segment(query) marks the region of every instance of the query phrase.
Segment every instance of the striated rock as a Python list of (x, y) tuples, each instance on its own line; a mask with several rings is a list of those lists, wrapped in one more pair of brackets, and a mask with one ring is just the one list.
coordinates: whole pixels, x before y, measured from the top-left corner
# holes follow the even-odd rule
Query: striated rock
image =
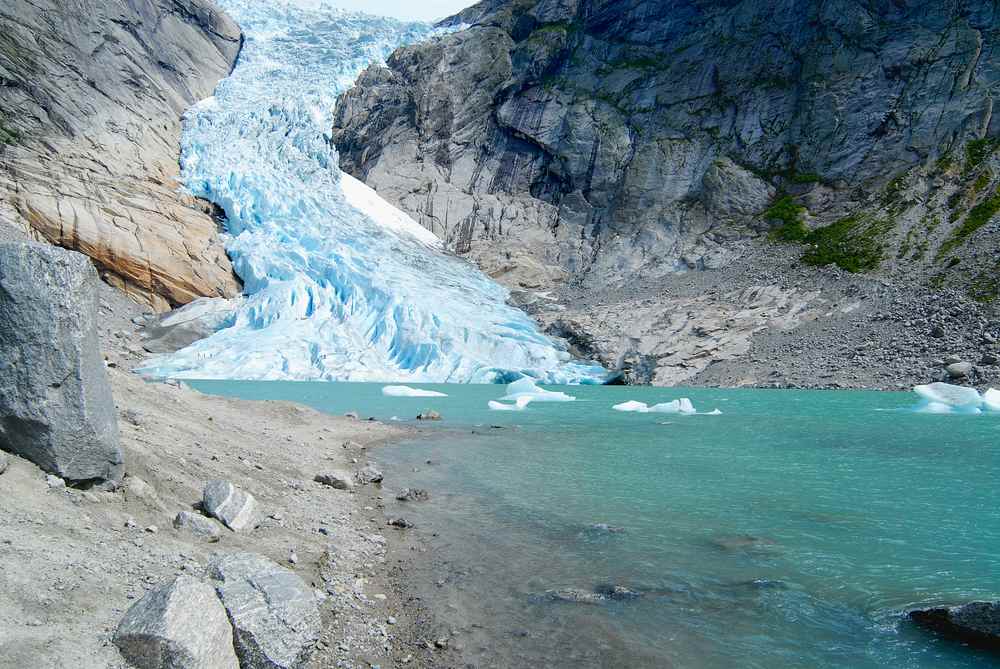
[(202, 296), (234, 296), (240, 289), (220, 239), (214, 212), (203, 203), (177, 192), (180, 116), (192, 103), (210, 96), (219, 79), (229, 74), (243, 40), (238, 26), (208, 0), (123, 0), (119, 2), (74, 3), (57, 0), (8, 0), (0, 13), (0, 70), (5, 85), (0, 86), (0, 203), (0, 223), (7, 223), (54, 244), (77, 250), (91, 257), (107, 281), (160, 311)]
[(207, 483), (204, 489), (202, 504), (203, 509), (206, 513), (222, 522), (225, 526), (236, 532), (254, 528), (260, 520), (255, 499), (252, 495), (239, 489), (228, 481), (214, 480)]
[(350, 490), (354, 488), (354, 478), (347, 472), (339, 470), (332, 470), (326, 473), (315, 475), (314, 481), (330, 487), (342, 490)]
[(235, 669), (240, 667), (233, 646), (233, 633), (225, 611), (214, 589), (208, 584), (188, 576), (180, 576), (167, 585), (148, 593), (128, 611), (115, 632), (113, 640), (124, 658), (137, 669)]
[(221, 527), (215, 520), (187, 511), (180, 511), (173, 521), (173, 527), (180, 530), (184, 530), (197, 537), (210, 542), (215, 542), (220, 539), (221, 531)]
[(942, 607), (911, 611), (908, 615), (916, 623), (934, 631), (977, 647), (1000, 651), (1000, 602), (974, 602), (964, 605), (949, 607)]
[(114, 402), (97, 341), (97, 275), (88, 259), (79, 254), (35, 243), (0, 245), (0, 371), (0, 448), (27, 458), (48, 472), (73, 481), (121, 479), (123, 468)]
[(300, 577), (270, 560), (255, 554), (241, 553), (216, 557), (209, 565), (209, 573), (216, 583), (216, 589), (227, 611), (235, 633), (235, 645), (242, 669), (294, 669), (305, 666), (320, 635), (320, 616), (312, 590)]

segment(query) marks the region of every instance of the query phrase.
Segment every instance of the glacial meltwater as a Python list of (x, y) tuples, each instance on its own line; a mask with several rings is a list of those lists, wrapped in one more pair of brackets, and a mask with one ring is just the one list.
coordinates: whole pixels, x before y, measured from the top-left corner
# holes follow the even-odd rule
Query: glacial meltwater
[[(998, 659), (914, 628), (900, 614), (913, 607), (1000, 598), (1000, 415), (930, 415), (910, 411), (919, 398), (908, 393), (656, 389), (624, 387), (561, 387), (577, 401), (530, 404), (521, 411), (490, 411), (486, 404), (503, 396), (503, 386), (423, 386), (448, 397), (383, 396), (381, 384), (192, 381), (200, 391), (252, 399), (290, 399), (330, 412), (410, 420), (424, 408), (439, 411), (445, 420), (425, 426), (423, 437), (376, 450), (369, 455), (385, 471), (386, 516), (406, 518), (429, 548), (409, 574), (408, 587), (428, 605), (473, 667), (557, 667), (964, 668), (996, 666)], [(652, 405), (689, 397), (698, 415), (614, 411), (612, 406), (632, 400)], [(405, 487), (429, 490), (428, 502), (396, 502), (394, 494)]]

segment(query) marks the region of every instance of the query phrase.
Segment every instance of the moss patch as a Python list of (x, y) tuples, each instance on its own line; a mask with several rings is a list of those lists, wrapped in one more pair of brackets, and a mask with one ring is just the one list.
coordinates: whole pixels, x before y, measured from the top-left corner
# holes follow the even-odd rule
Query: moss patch
[(978, 204), (970, 211), (965, 220), (942, 245), (937, 254), (937, 260), (941, 260), (962, 244), (979, 229), (991, 221), (1000, 211), (1000, 189), (991, 196)]
[(991, 303), (1000, 298), (1000, 263), (997, 263), (993, 268), (975, 277), (969, 287), (969, 295), (977, 301), (985, 303)]
[(822, 266), (833, 264), (849, 272), (860, 273), (874, 270), (881, 264), (885, 254), (885, 236), (894, 225), (893, 220), (871, 218), (861, 215), (855, 215), (840, 220), (833, 224), (810, 232), (805, 241), (812, 247), (803, 256), (803, 262), (811, 265)]
[(775, 220), (780, 222), (779, 226), (772, 230), (769, 236), (773, 241), (791, 242), (804, 241), (810, 233), (803, 219), (807, 209), (793, 200), (791, 196), (786, 195), (780, 197), (764, 212), (763, 217), (767, 220)]
[(973, 171), (977, 168), (1000, 147), (1000, 138), (992, 137), (985, 138), (968, 142), (965, 148), (966, 157), (965, 170), (967, 172)]
[(2, 118), (0, 118), (0, 146), (5, 145), (11, 145), (20, 141), (21, 137), (20, 133), (14, 129), (7, 126)]

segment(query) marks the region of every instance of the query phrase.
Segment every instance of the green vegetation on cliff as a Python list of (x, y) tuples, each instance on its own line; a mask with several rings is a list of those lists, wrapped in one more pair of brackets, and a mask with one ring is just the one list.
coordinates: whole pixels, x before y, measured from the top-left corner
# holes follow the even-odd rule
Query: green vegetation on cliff
[(803, 261), (809, 265), (823, 266), (833, 264), (849, 272), (856, 273), (871, 271), (878, 268), (884, 258), (885, 252), (885, 237), (895, 223), (890, 219), (882, 219), (859, 215), (852, 215), (828, 226), (812, 231), (805, 240), (810, 247), (803, 256)]

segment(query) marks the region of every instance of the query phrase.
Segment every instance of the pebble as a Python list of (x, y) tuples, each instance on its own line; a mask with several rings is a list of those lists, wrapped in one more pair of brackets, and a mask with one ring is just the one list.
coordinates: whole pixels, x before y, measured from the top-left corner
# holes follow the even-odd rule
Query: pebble
[(389, 616), (387, 619), (387, 624), (391, 625), (395, 625), (397, 623), (397, 619), (393, 616)]
[(65, 481), (61, 478), (52, 474), (48, 474), (46, 477), (46, 483), (50, 489), (61, 489), (66, 487)]

